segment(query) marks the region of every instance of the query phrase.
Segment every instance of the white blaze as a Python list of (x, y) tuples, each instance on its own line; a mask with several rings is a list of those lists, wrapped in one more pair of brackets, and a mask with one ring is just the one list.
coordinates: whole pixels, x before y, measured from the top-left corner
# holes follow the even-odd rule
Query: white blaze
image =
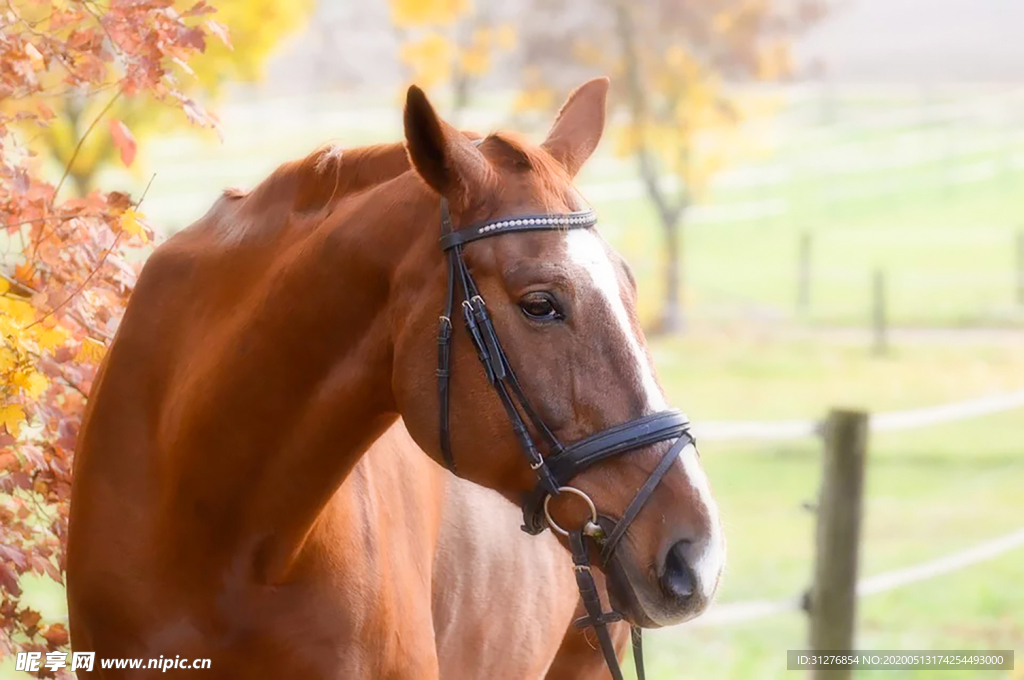
[(637, 375), (647, 399), (648, 414), (667, 409), (668, 405), (655, 379), (651, 365), (635, 334), (622, 298), (617, 275), (614, 267), (608, 256), (603, 243), (595, 233), (588, 229), (571, 229), (566, 232), (567, 251), (572, 262), (588, 272), (596, 288), (607, 302), (613, 317), (617, 322), (636, 365)]
[(710, 532), (704, 544), (695, 545), (693, 554), (695, 558), (692, 568), (705, 598), (710, 599), (714, 592), (724, 565), (725, 557), (725, 543), (717, 504), (712, 495), (708, 479), (699, 461), (697, 450), (693, 444), (688, 444), (679, 455), (686, 478), (696, 491), (707, 514), (707, 519)]
[[(668, 409), (668, 405), (655, 379), (652, 366), (635, 333), (623, 301), (616, 271), (600, 238), (589, 229), (570, 229), (565, 234), (569, 259), (588, 273), (595, 287), (601, 294), (618, 324), (635, 363), (636, 374), (647, 400), (647, 412), (652, 413)], [(724, 562), (725, 547), (717, 504), (712, 495), (707, 477), (699, 461), (696, 449), (692, 444), (684, 448), (679, 457), (685, 477), (696, 492), (707, 515), (710, 531), (704, 544), (694, 546), (695, 563), (691, 565), (705, 597), (710, 598), (717, 585)]]

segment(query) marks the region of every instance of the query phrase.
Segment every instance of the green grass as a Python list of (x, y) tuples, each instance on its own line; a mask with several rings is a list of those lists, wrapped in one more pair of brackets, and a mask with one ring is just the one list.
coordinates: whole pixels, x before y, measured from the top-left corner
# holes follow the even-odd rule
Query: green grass
[[(933, 326), (1022, 325), (1024, 308), (1014, 301), (1015, 241), (1024, 219), (1024, 171), (1015, 171), (950, 192), (939, 186), (911, 190), (880, 200), (848, 201), (821, 208), (813, 204), (813, 186), (778, 188), (776, 195), (794, 208), (786, 215), (723, 223), (684, 224), (686, 299), (694, 316), (796, 320), (819, 324), (866, 325), (871, 318), (873, 273), (877, 269), (887, 274), (889, 318), (896, 325)], [(634, 266), (642, 291), (650, 291), (645, 316), (651, 319), (661, 294), (664, 256), (660, 227), (645, 198), (605, 203), (596, 198), (605, 233)], [(809, 310), (797, 310), (799, 241), (805, 232), (811, 237), (811, 278)]]
[(805, 418), (823, 415), (830, 406), (847, 406), (876, 410), (895, 410), (951, 402), (996, 392), (1024, 388), (1024, 348), (1008, 346), (922, 344), (898, 345), (880, 358), (869, 353), (867, 335), (862, 345), (827, 342), (813, 336), (804, 339), (730, 328), (652, 340), (651, 350), (671, 402), (680, 405), (696, 420), (715, 420)]
[[(699, 419), (816, 417), (834, 405), (852, 405), (871, 410), (890, 410), (941, 403), (1024, 386), (1024, 347), (908, 346), (885, 358), (874, 358), (863, 348), (775, 339), (770, 336), (714, 336), (659, 340), (652, 347), (671, 400)], [(868, 576), (933, 559), (1024, 527), (1024, 414), (1017, 411), (951, 424), (872, 437), (869, 456), (860, 574)], [(800, 594), (808, 587), (813, 561), (813, 514), (804, 506), (816, 500), (820, 477), (821, 448), (815, 440), (763, 444), (706, 442), (701, 455), (721, 507), (729, 545), (728, 564), (719, 602), (784, 598)], [(860, 600), (858, 646), (876, 649), (1014, 649), (1024, 655), (1024, 550), (1016, 550), (988, 563)], [(806, 620), (800, 614), (787, 614), (744, 624), (717, 628), (675, 628), (648, 635), (647, 651), (652, 679), (793, 678), (785, 668), (786, 650), (806, 647)], [(888, 672), (886, 678), (1010, 678), (1009, 672)]]

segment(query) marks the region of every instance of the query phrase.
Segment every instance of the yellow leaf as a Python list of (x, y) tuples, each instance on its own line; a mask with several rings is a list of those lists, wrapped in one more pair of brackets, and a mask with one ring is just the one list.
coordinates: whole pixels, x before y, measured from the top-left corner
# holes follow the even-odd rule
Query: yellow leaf
[(712, 21), (713, 28), (718, 32), (723, 34), (726, 33), (732, 29), (736, 22), (736, 17), (732, 14), (724, 11), (715, 14)]
[(516, 45), (516, 32), (514, 27), (510, 24), (505, 24), (497, 28), (495, 42), (499, 48), (505, 50), (510, 50)]
[(37, 339), (37, 344), (42, 351), (50, 351), (64, 344), (68, 338), (68, 333), (59, 327), (47, 328), (41, 331)]
[(21, 406), (17, 404), (9, 404), (4, 406), (0, 407), (0, 425), (6, 426), (7, 430), (12, 436), (17, 437), (26, 418), (25, 414)]
[(16, 353), (7, 347), (0, 347), (0, 373), (5, 373), (11, 370), (17, 363), (18, 358)]
[(448, 39), (438, 33), (431, 33), (420, 40), (408, 43), (401, 47), (401, 59), (413, 70), (413, 78), (421, 87), (428, 89), (433, 86), (448, 79), (455, 47)]
[(45, 392), (49, 385), (49, 382), (45, 376), (38, 372), (32, 372), (28, 377), (28, 384), (26, 388), (26, 393), (33, 399), (37, 399)]
[(10, 285), (6, 278), (0, 277), (0, 295), (4, 294), (10, 289)]
[(461, 61), (461, 68), (467, 75), (474, 76), (480, 76), (486, 73), (490, 66), (490, 62), (489, 55), (486, 48), (471, 47), (462, 54)]
[(486, 48), (493, 42), (495, 33), (493, 29), (489, 27), (482, 27), (474, 30), (472, 36), (472, 44), (481, 48)]
[(467, 11), (469, 7), (469, 0), (390, 0), (391, 14), (393, 23), (398, 27), (420, 26), (432, 24), (441, 25), (450, 24), (461, 14)]
[(18, 371), (9, 376), (10, 384), (21, 389), (27, 389), (29, 383), (28, 378), (28, 374), (22, 371)]
[(29, 60), (33, 70), (38, 71), (46, 70), (45, 61), (43, 57), (36, 47), (29, 42), (26, 46), (24, 51)]
[(87, 338), (83, 341), (74, 361), (81, 363), (89, 363), (98, 364), (102, 359), (105, 353), (106, 348), (104, 344), (91, 338)]
[(21, 389), (32, 398), (36, 399), (45, 391), (49, 384), (47, 379), (40, 372), (33, 370), (27, 371), (18, 371), (9, 376), (9, 380), (11, 384)]
[(144, 243), (148, 242), (148, 238), (142, 226), (140, 220), (144, 218), (144, 214), (137, 212), (134, 207), (130, 207), (121, 215), (121, 229), (131, 236), (138, 236)]
[(31, 304), (23, 300), (14, 299), (7, 297), (0, 297), (0, 320), (7, 319), (12, 326), (23, 327), (31, 323), (35, 320), (35, 311)]

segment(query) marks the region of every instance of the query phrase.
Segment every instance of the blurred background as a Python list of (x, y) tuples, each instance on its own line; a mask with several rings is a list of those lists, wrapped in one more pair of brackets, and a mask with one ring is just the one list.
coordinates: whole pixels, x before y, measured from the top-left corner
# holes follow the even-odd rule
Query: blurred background
[[(812, 426), (834, 406), (896, 414), (893, 428), (873, 427), (867, 450), (859, 577), (874, 580), (857, 602), (856, 646), (879, 649), (1014, 649), (1024, 655), (1024, 308), (1024, 6), (1019, 0), (715, 0), (711, 2), (596, 2), (592, 0), (220, 0), (212, 30), (226, 34), (190, 63), (196, 95), (219, 120), (217, 131), (189, 125), (185, 116), (142, 101), (121, 101), (114, 112), (134, 139), (128, 168), (117, 129), (104, 126), (73, 154), (90, 110), (68, 97), (40, 147), (57, 177), (73, 156), (67, 192), (100, 187), (146, 196), (138, 211), (166, 237), (200, 217), (225, 187), (251, 188), (280, 163), (332, 141), (344, 146), (400, 139), (403, 90), (413, 81), (425, 88), (448, 121), (478, 131), (518, 129), (540, 140), (569, 89), (595, 74), (612, 76), (610, 123), (601, 147), (577, 182), (600, 215), (600, 232), (629, 260), (639, 280), (642, 320), (668, 397), (708, 429), (701, 453), (723, 512), (730, 555), (717, 609), (704, 619), (648, 636), (649, 678), (787, 678), (785, 651), (807, 647), (808, 621), (798, 602), (813, 580), (823, 447)], [(49, 617), (62, 617), (63, 593), (44, 578), (26, 577), (30, 597)], [(889, 671), (890, 678), (1024, 678), (1024, 671)]]

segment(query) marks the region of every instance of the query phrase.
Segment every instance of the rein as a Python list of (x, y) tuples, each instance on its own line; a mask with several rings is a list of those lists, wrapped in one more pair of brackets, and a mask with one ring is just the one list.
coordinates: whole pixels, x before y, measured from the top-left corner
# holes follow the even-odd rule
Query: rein
[[(564, 214), (535, 214), (493, 219), (455, 231), (447, 200), (441, 198), (441, 248), (446, 253), (448, 274), (444, 311), (439, 320), (437, 368), (440, 421), (440, 449), (448, 469), (458, 475), (450, 438), (449, 386), (451, 371), (450, 356), (453, 328), (452, 318), (459, 288), (463, 321), (488, 380), (500, 399), (526, 460), (538, 477), (537, 485), (523, 499), (524, 524), (521, 529), (535, 536), (548, 527), (569, 539), (577, 582), (587, 615), (574, 622), (575, 627), (594, 628), (613, 679), (623, 678), (607, 625), (622, 620), (621, 613), (605, 611), (593, 578), (586, 538), (593, 540), (599, 548), (601, 561), (606, 567), (614, 557), (617, 546), (681, 451), (694, 443), (686, 416), (677, 410), (665, 410), (606, 429), (565, 446), (545, 424), (527, 398), (501, 344), (484, 301), (463, 256), (464, 246), (477, 240), (503, 234), (544, 230), (589, 229), (597, 224), (596, 214), (590, 209)], [(592, 500), (582, 491), (569, 485), (572, 479), (598, 462), (664, 441), (675, 440), (607, 536), (598, 522), (598, 512)], [(586, 502), (592, 517), (580, 529), (564, 530), (552, 519), (547, 507), (551, 497), (562, 493), (576, 494)], [(631, 634), (638, 679), (644, 680), (641, 629), (632, 625)], [(547, 456), (542, 456), (531, 434), (527, 420), (547, 447)]]

